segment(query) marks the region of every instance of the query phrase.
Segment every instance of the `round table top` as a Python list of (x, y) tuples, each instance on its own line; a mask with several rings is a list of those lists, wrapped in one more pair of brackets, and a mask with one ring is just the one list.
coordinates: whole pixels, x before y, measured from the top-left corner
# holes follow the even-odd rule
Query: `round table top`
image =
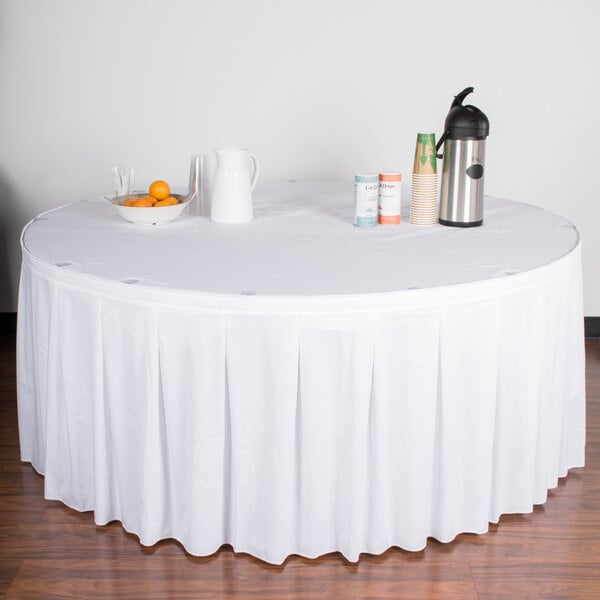
[(391, 292), (454, 285), (507, 277), (547, 265), (570, 253), (580, 243), (577, 229), (564, 218), (534, 206), (503, 199), (484, 197), (484, 225), (473, 228), (457, 228), (438, 225), (423, 227), (408, 223), (408, 202), (403, 203), (402, 224), (360, 228), (353, 225), (353, 182), (300, 182), (292, 181), (283, 183), (259, 183), (254, 193), (254, 220), (247, 224), (232, 225), (213, 223), (209, 217), (185, 213), (177, 220), (163, 225), (136, 225), (123, 220), (105, 198), (96, 198), (53, 209), (32, 220), (22, 232), (23, 251), (62, 270), (123, 284), (228, 296), (331, 296)]

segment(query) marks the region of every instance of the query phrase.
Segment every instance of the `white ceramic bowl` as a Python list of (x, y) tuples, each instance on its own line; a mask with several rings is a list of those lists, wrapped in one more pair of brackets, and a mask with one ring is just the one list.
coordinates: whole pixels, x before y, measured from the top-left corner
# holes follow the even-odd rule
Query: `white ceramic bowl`
[(123, 202), (134, 197), (143, 197), (148, 193), (139, 193), (107, 199), (115, 208), (120, 215), (126, 220), (136, 224), (151, 225), (168, 223), (179, 217), (182, 212), (189, 203), (191, 199), (191, 195), (186, 195), (170, 194), (181, 202), (176, 205), (156, 207), (137, 207), (123, 206)]

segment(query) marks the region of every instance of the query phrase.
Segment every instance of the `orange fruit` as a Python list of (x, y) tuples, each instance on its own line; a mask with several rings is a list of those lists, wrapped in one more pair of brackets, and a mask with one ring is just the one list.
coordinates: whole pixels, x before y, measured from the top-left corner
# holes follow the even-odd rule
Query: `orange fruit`
[(175, 198), (171, 196), (170, 196), (166, 198), (167, 199), (157, 201), (154, 206), (167, 206), (179, 204), (179, 201)]
[(158, 200), (163, 200), (170, 196), (170, 188), (167, 182), (162, 180), (155, 180), (149, 187), (149, 192), (152, 196)]
[(139, 199), (134, 202), (133, 206), (138, 207), (152, 207), (154, 203), (152, 200), (147, 199), (147, 197), (145, 197)]
[(131, 199), (126, 201), (121, 205), (130, 207), (134, 206), (135, 200), (133, 199)]
[(157, 200), (155, 197), (149, 194), (146, 195), (140, 198), (136, 198), (136, 200), (141, 199), (143, 200), (151, 203), (151, 205), (155, 204)]

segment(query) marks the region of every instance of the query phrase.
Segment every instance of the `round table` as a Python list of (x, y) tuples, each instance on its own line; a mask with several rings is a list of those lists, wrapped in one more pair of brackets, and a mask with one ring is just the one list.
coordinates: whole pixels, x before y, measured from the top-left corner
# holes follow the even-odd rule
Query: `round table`
[(584, 350), (580, 238), (575, 228), (561, 217), (528, 205), (486, 196), (484, 225), (477, 228), (420, 227), (409, 224), (405, 204), (402, 224), (363, 229), (352, 226), (353, 189), (347, 182), (289, 182), (256, 186), (254, 221), (243, 225), (215, 224), (206, 217), (186, 213), (168, 225), (140, 226), (123, 221), (106, 199), (93, 199), (47, 211), (25, 226), (18, 314), (18, 408), (22, 458), (45, 476), (45, 495), (81, 511), (93, 510), (97, 525), (118, 520), (145, 545), (174, 537), (193, 555), (209, 555), (224, 544), (277, 564), (291, 554), (313, 557), (337, 550), (354, 562), (362, 552), (379, 554), (391, 546), (420, 551), (431, 537), (448, 542), (461, 532), (484, 533), (503, 513), (530, 512), (571, 468), (584, 465), (585, 425)]

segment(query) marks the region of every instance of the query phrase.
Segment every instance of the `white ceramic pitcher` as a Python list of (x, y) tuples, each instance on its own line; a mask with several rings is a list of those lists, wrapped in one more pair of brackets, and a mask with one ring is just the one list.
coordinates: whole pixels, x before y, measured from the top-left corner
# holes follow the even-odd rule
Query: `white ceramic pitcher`
[[(253, 220), (252, 192), (257, 181), (259, 173), (259, 164), (257, 158), (249, 153), (246, 148), (236, 147), (213, 148), (217, 159), (214, 175), (212, 194), (211, 219), (216, 222), (223, 223), (244, 223)], [(252, 163), (252, 172), (249, 168)]]

